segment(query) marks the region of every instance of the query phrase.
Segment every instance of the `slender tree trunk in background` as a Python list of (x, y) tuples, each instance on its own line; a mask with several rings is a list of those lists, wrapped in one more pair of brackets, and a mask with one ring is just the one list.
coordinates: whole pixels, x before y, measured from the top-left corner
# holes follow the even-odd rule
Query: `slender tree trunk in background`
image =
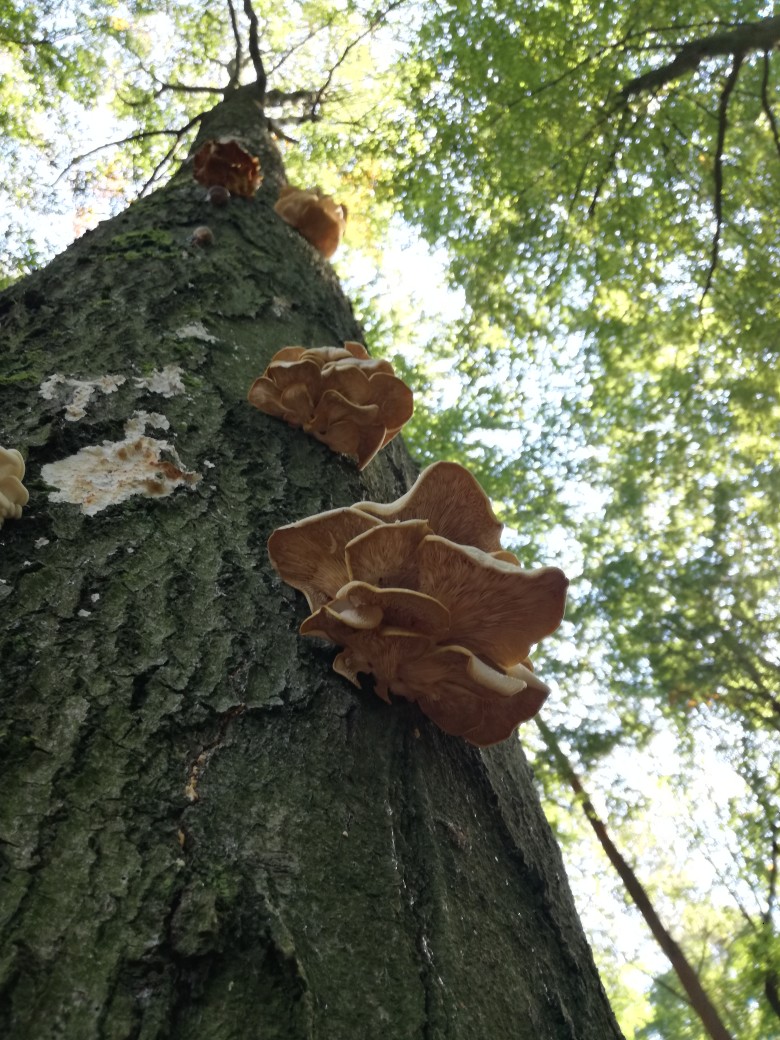
[[(271, 211), (283, 172), (249, 88), (243, 88), (207, 117), (201, 136), (240, 135), (262, 161), (266, 179), (257, 197), (214, 209), (186, 166), (166, 187), (85, 236), (49, 266), (0, 295), (0, 443), (25, 453), (30, 505), (0, 530), (0, 681), (2, 685), (0, 1035), (17, 1040), (116, 1038), (238, 1038), (616, 1040), (620, 1037), (573, 906), (559, 855), (516, 740), (483, 754), (435, 730), (410, 704), (386, 705), (331, 672), (333, 651), (297, 636), (306, 605), (270, 569), (264, 544), (272, 528), (365, 497), (389, 501), (404, 491), (415, 474), (399, 440), (359, 477), (352, 462), (246, 405), (246, 389), (280, 346), (335, 344), (362, 336), (329, 265)], [(179, 454), (151, 468), (144, 492), (90, 513), (58, 498), (40, 469), (88, 447), (164, 441)], [(64, 411), (78, 388), (64, 382), (43, 384), (55, 374), (84, 381), (114, 376)], [(215, 235), (210, 249), (189, 244), (192, 230), (206, 223)], [(201, 475), (163, 497), (164, 483), (184, 470)]]
[(691, 1006), (698, 1015), (707, 1034), (714, 1040), (732, 1040), (732, 1036), (726, 1028), (701, 984), (697, 974), (680, 947), (662, 923), (647, 893), (633, 870), (612, 841), (605, 825), (596, 811), (579, 778), (549, 727), (537, 715), (536, 722), (539, 730), (556, 763), (580, 802), (584, 813), (598, 840), (634, 903), (642, 915), (652, 934), (668, 958), (684, 989)]

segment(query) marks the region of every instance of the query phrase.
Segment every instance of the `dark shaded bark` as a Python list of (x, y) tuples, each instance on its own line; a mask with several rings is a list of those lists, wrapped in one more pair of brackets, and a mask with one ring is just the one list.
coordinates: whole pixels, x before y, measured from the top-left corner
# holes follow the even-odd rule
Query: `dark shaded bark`
[(585, 790), (580, 779), (549, 728), (541, 719), (536, 718), (537, 726), (563, 777), (569, 784), (579, 801), (583, 811), (602, 848), (618, 874), (628, 894), (641, 914), (656, 941), (666, 955), (686, 994), (691, 1006), (698, 1016), (708, 1036), (715, 1040), (733, 1040), (703, 987), (696, 972), (677, 943), (661, 921), (647, 892), (634, 871), (615, 845)]
[[(359, 477), (351, 461), (246, 405), (246, 390), (276, 350), (287, 344), (320, 345), (361, 337), (329, 264), (271, 211), (283, 172), (250, 88), (240, 90), (203, 121), (202, 137), (237, 133), (261, 158), (267, 176), (257, 197), (213, 209), (186, 167), (166, 187), (84, 237), (46, 268), (0, 295), (0, 444), (24, 451), (31, 499), (22, 519), (0, 529), (0, 681), (2, 685), (0, 840), (0, 1035), (20, 1040), (115, 1038), (515, 1038), (519, 1040), (619, 1040), (617, 1030), (572, 904), (559, 853), (543, 816), (521, 748), (515, 740), (484, 754), (439, 733), (409, 704), (386, 705), (331, 673), (332, 650), (298, 637), (304, 599), (280, 582), (266, 560), (265, 539), (277, 525), (365, 497), (389, 500), (407, 488), (414, 470), (399, 440)], [(202, 479), (165, 497), (134, 496), (91, 515), (55, 498), (40, 469), (85, 447), (122, 440), (129, 417), (140, 411), (165, 417), (170, 428), (147, 431), (173, 444), (183, 465)], [(108, 374), (126, 377), (114, 393), (95, 392), (80, 420), (65, 418), (64, 385), (48, 400), (39, 389), (55, 373), (87, 381)], [(185, 392), (166, 397), (143, 384), (168, 364), (182, 367)], [(203, 223), (213, 228), (211, 248), (190, 245), (191, 231)]]

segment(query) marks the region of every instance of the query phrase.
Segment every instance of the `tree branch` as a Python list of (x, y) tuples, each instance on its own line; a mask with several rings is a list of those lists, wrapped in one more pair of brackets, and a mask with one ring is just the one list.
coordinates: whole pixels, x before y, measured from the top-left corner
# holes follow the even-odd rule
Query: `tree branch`
[(764, 52), (762, 84), (761, 85), (761, 98), (762, 108), (769, 122), (778, 154), (780, 157), (780, 135), (775, 117), (770, 103), (768, 90), (769, 80), (769, 52)]
[(225, 92), (233, 90), (238, 85), (238, 81), (243, 59), (242, 50), (242, 41), (236, 11), (232, 0), (227, 0), (231, 25), (235, 44), (235, 51), (234, 62), (227, 87)]
[(250, 0), (243, 0), (244, 11), (249, 21), (249, 51), (261, 97), (261, 103), (264, 102), (267, 78), (260, 51), (258, 39), (258, 19)]
[(713, 202), (716, 221), (716, 226), (712, 244), (710, 263), (702, 296), (702, 302), (709, 292), (718, 262), (723, 219), (723, 157), (726, 131), (728, 122), (727, 115), (729, 99), (737, 80), (744, 57), (743, 53), (735, 53), (731, 69), (721, 93), (718, 112), (718, 125), (714, 169), (714, 186), (715, 192)]
[(658, 90), (674, 80), (696, 70), (703, 60), (708, 58), (730, 56), (743, 58), (746, 53), (758, 50), (769, 53), (780, 41), (780, 16), (773, 16), (754, 23), (745, 23), (729, 32), (717, 33), (683, 44), (675, 56), (670, 62), (632, 79), (621, 90), (620, 96), (625, 101), (636, 95), (649, 90)]
[(371, 35), (376, 28), (384, 21), (391, 12), (403, 4), (406, 0), (392, 0), (383, 11), (379, 11), (370, 20), (367, 28), (349, 43), (344, 49), (334, 65), (330, 68), (324, 84), (319, 90), (311, 107), (310, 121), (318, 121), (317, 109), (321, 106), (322, 100), (330, 85), (337, 70), (344, 62), (352, 50), (367, 36)]
[(189, 130), (201, 120), (205, 113), (200, 113), (194, 117), (184, 126), (177, 131), (174, 142), (153, 170), (150, 176), (143, 185), (139, 193), (142, 197), (157, 180), (160, 173), (174, 156), (183, 138)]
[(172, 136), (177, 138), (192, 125), (192, 121), (180, 130), (171, 130), (167, 129), (143, 131), (129, 135), (122, 139), (106, 142), (72, 159), (57, 177), (54, 182), (55, 186), (69, 170), (91, 156), (107, 148), (116, 147), (155, 136)]

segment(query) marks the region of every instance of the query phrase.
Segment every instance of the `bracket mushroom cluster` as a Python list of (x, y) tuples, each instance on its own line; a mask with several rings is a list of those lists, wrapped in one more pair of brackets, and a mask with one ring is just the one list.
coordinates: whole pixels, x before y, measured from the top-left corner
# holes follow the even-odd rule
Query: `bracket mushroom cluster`
[(0, 446), (0, 528), (6, 519), (20, 519), (23, 508), (29, 500), (29, 493), (22, 483), (25, 472), (25, 465), (21, 453), (14, 449), (5, 449)]
[(277, 201), (274, 206), (274, 210), (282, 219), (293, 227), (325, 257), (330, 258), (335, 252), (339, 245), (346, 226), (347, 214), (347, 207), (343, 204), (336, 203), (332, 197), (326, 195), (317, 187), (309, 189), (299, 189), (287, 184), (282, 187)]
[(394, 373), (391, 364), (385, 360), (371, 358), (361, 343), (345, 342), (343, 347), (306, 348), (295, 346), (286, 347), (275, 354), (263, 375), (256, 379), (249, 391), (248, 400), (255, 407), (294, 426), (299, 426), (335, 452), (353, 456), (362, 470), (383, 446), (397, 434), (413, 413), (413, 393)]
[(193, 175), (199, 183), (210, 189), (217, 188), (223, 189), (233, 195), (249, 198), (253, 197), (263, 180), (259, 159), (246, 151), (234, 138), (220, 138), (206, 141), (194, 156), (193, 163)]
[(407, 495), (388, 505), (365, 502), (319, 514), (275, 530), (268, 541), (270, 560), (284, 581), (303, 592), (313, 613), (301, 624), (301, 635), (321, 637), (343, 648), (334, 661), (333, 669), (358, 686), (360, 672), (374, 676), (376, 694), (388, 703), (390, 693), (412, 700), (444, 731), (482, 747), (508, 738), (518, 724), (535, 716), (550, 690), (534, 673), (528, 656), (532, 645), (553, 632), (562, 621), (568, 580), (558, 568), (522, 569), (515, 555), (500, 548), (501, 526), (477, 481), (458, 463), (439, 462), (425, 469)]

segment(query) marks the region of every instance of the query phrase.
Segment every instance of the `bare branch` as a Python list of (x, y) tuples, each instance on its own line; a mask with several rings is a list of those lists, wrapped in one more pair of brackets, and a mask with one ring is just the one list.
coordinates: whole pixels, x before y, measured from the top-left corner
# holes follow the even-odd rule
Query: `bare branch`
[(768, 90), (769, 72), (769, 52), (764, 52), (763, 73), (761, 88), (761, 98), (762, 108), (769, 122), (778, 154), (780, 157), (780, 135), (778, 131), (778, 126), (770, 103)]
[(108, 148), (120, 146), (148, 138), (159, 136), (168, 136), (179, 137), (179, 130), (164, 129), (162, 130), (142, 131), (117, 140), (106, 142), (72, 159), (54, 181), (55, 185), (75, 166), (95, 154)]
[(177, 131), (176, 138), (171, 146), (161, 160), (156, 165), (150, 176), (140, 189), (139, 196), (145, 195), (146, 193), (158, 179), (161, 172), (173, 158), (187, 132), (203, 118), (204, 113), (200, 113), (192, 119), (184, 126)]
[(351, 51), (366, 37), (372, 34), (377, 27), (382, 23), (392, 11), (404, 4), (406, 0), (393, 0), (384, 10), (378, 12), (370, 20), (367, 28), (349, 43), (344, 49), (334, 65), (330, 68), (324, 84), (319, 90), (311, 108), (311, 117), (314, 122), (317, 109), (322, 105), (322, 100), (330, 85), (337, 70), (345, 61)]
[(158, 81), (160, 87), (155, 93), (155, 97), (167, 90), (169, 91), (196, 94), (224, 94), (224, 89), (219, 87), (197, 86), (184, 84), (176, 82)]
[(269, 130), (278, 138), (292, 144), (298, 144), (299, 140), (288, 135), (277, 121), (267, 116), (267, 122)]
[(265, 96), (267, 78), (259, 48), (258, 33), (258, 19), (250, 0), (243, 0), (244, 11), (249, 21), (249, 51), (256, 76), (257, 83), (260, 91), (261, 99)]
[(701, 303), (709, 292), (718, 262), (723, 219), (723, 157), (727, 125), (728, 105), (730, 96), (737, 81), (744, 56), (742, 53), (735, 53), (732, 66), (721, 93), (718, 112), (718, 125), (714, 169), (714, 196), (713, 203), (716, 221), (716, 226), (712, 244), (710, 263), (702, 296)]
[(274, 89), (267, 92), (266, 97), (266, 106), (275, 106), (302, 102), (313, 103), (317, 96), (317, 90), (313, 89), (301, 89), (293, 91), (283, 91)]
[(743, 58), (746, 53), (753, 51), (769, 52), (780, 43), (780, 16), (773, 16), (754, 23), (744, 23), (729, 32), (721, 32), (685, 43), (670, 62), (632, 79), (622, 88), (621, 98), (625, 101), (642, 92), (659, 89), (676, 79), (696, 70), (706, 58), (730, 56)]
[(235, 45), (235, 51), (234, 66), (230, 75), (230, 79), (227, 88), (228, 91), (233, 90), (238, 84), (238, 80), (243, 61), (242, 50), (242, 41), (236, 11), (232, 0), (227, 0), (231, 24)]

